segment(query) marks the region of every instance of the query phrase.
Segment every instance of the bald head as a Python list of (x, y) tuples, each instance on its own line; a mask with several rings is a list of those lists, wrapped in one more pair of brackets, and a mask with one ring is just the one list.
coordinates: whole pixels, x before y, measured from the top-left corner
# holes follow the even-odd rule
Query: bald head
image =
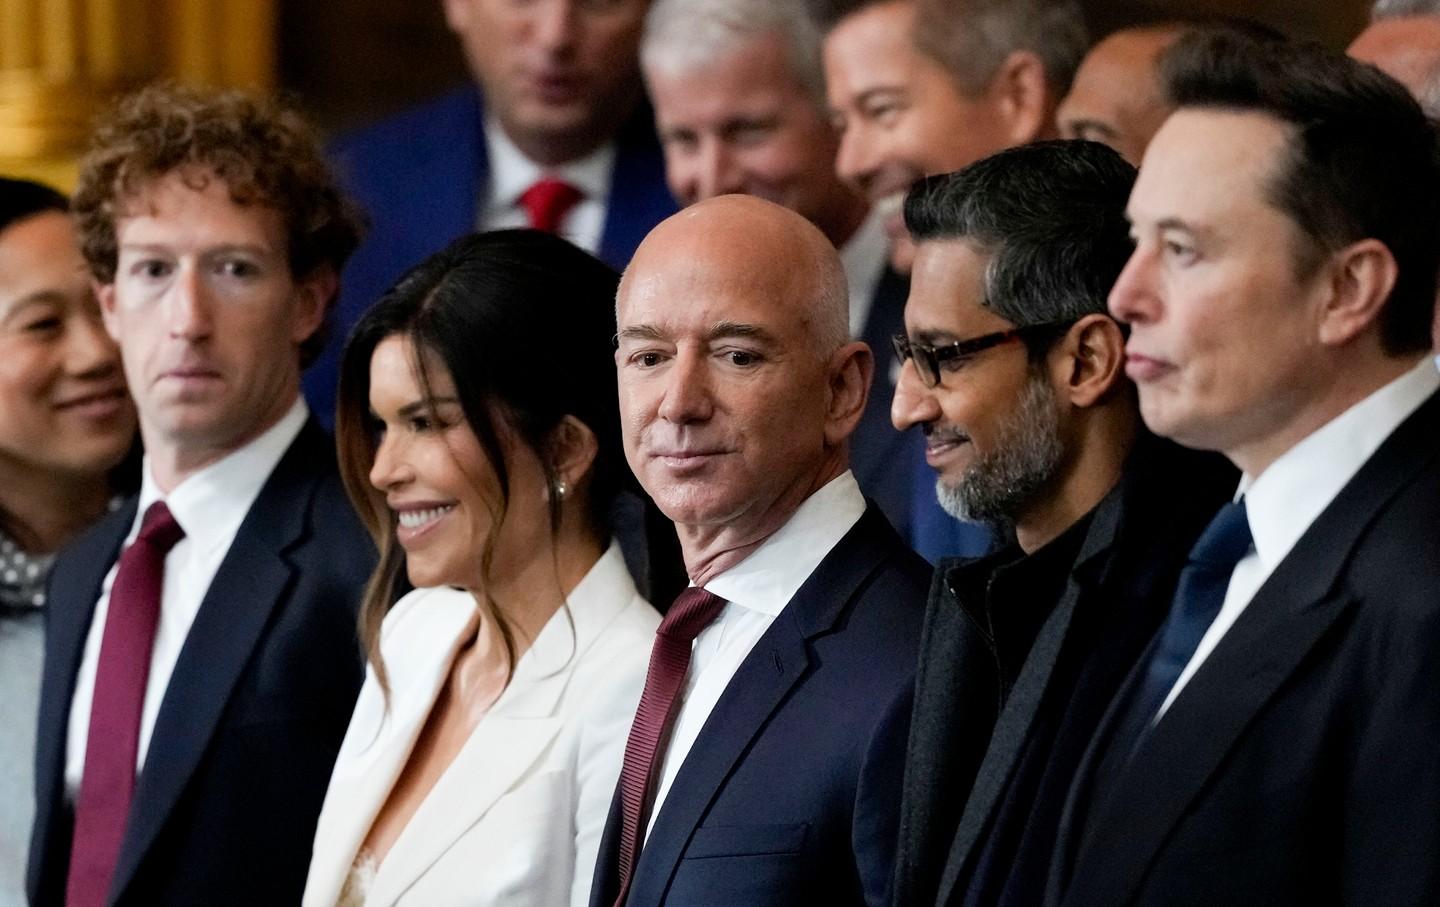
[(1374, 65), (1404, 85), (1432, 118), (1440, 118), (1440, 15), (1407, 15), (1378, 19), (1363, 31), (1348, 48), (1351, 57)]
[(816, 354), (826, 357), (848, 340), (848, 292), (843, 267), (834, 246), (812, 222), (785, 207), (755, 197), (737, 194), (720, 196), (695, 204), (661, 222), (642, 242), (622, 277), (617, 300), (622, 306), (628, 294), (651, 290), (656, 282), (721, 283), (771, 298), (775, 306), (801, 321), (813, 340)]
[(1063, 138), (1094, 140), (1112, 147), (1131, 163), (1138, 166), (1149, 141), (1170, 111), (1160, 82), (1157, 64), (1160, 56), (1184, 30), (1179, 22), (1118, 30), (1095, 45), (1081, 63), (1069, 93), (1059, 106), (1057, 120)]
[(847, 340), (847, 296), (843, 271), (833, 246), (809, 220), (783, 207), (751, 196), (727, 195), (700, 202), (661, 222), (640, 245), (623, 277), (617, 297), (619, 399), (627, 460), (642, 486), (677, 527), (690, 575), (696, 582), (739, 557), (777, 530), (810, 495), (847, 469), (846, 441), (863, 409), (873, 366), (867, 346)]

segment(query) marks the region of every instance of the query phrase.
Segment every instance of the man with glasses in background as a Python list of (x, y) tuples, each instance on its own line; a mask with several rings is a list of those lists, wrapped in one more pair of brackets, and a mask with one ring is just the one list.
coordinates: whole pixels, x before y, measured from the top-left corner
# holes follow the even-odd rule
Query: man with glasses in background
[(1207, 520), (1234, 487), (1235, 474), (1218, 456), (1187, 451), (1147, 434), (1138, 414), (1135, 388), (1124, 373), (1124, 330), (1106, 311), (1106, 297), (1132, 249), (1124, 209), (1136, 169), (1099, 143), (1055, 140), (1004, 151), (955, 173), (921, 180), (904, 204), (906, 227), (917, 243), (904, 334), (893, 341), (902, 367), (891, 415), (898, 429), (921, 426), (941, 505), (959, 519), (987, 522), (1014, 541), (987, 558), (942, 560), (928, 607), (907, 758), (893, 904), (1040, 904), (1050, 851), (1072, 774), (1107, 703), (1164, 616), (1184, 557)]

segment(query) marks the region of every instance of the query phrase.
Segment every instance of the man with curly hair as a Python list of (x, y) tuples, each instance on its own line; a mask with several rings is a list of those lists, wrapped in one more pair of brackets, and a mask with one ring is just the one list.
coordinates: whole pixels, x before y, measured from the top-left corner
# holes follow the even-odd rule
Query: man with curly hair
[(37, 748), (37, 807), (27, 884), (32, 905), (282, 904), (299, 901), (323, 791), (362, 676), (354, 612), (374, 560), (374, 548), (345, 500), (330, 440), (310, 416), (299, 392), (301, 363), (312, 352), (335, 295), (338, 271), (359, 238), (355, 218), (331, 177), (313, 132), (293, 111), (239, 95), (153, 87), (123, 101), (97, 129), (73, 204), (107, 330), (118, 343), (139, 417), (145, 453), (141, 492), (60, 556), (53, 579)]

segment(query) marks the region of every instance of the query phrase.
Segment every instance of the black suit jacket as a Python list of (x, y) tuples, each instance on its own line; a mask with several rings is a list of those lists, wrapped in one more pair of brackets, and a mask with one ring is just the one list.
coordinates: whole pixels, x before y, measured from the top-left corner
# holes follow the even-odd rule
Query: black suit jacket
[[(197, 613), (164, 695), (135, 792), (110, 898), (111, 905), (296, 904), (302, 891), (318, 812), (364, 671), (354, 616), (374, 560), (374, 548), (343, 494), (330, 438), (310, 421), (281, 459), (246, 516)], [(81, 656), (102, 583), (135, 517), (133, 499), (62, 553), (52, 574), (37, 746), (37, 808), (29, 862), (28, 889), (32, 907), (63, 904), (74, 815), (64, 791), (67, 724)]]
[(1433, 905), (1440, 896), (1440, 690), (1440, 553), (1433, 538), (1440, 517), (1440, 401), (1438, 393), (1392, 433), (1282, 561), (1119, 773), (1096, 784), (1095, 772), (1139, 675), (1128, 677), (1086, 757), (1066, 811), (1048, 900), (1069, 905)]
[[(1136, 443), (1119, 482), (1091, 513), (1062, 591), (1048, 601), (1016, 600), (1039, 593), (1027, 584), (1025, 560), (996, 565), (994, 557), (941, 565), (928, 612), (907, 761), (895, 893), (895, 905), (964, 903), (996, 903), (1003, 888), (1008, 902), (1031, 903), (1025, 879), (1032, 876), (1035, 901), (1043, 895), (1049, 847), (1073, 772), (1104, 708), (1170, 607), (1170, 591), (1197, 536), (1236, 487), (1238, 472), (1218, 454), (1189, 451), (1146, 434)], [(1026, 651), (1000, 652), (986, 625), (1009, 614), (1013, 623), (1026, 618), (1034, 629)], [(985, 614), (986, 602), (969, 600), (956, 590), (987, 590), (994, 618)], [(1020, 666), (999, 672), (1001, 657)]]
[[(888, 892), (903, 747), (928, 566), (908, 549), (872, 505), (792, 598), (741, 665), (714, 708), (673, 782), (640, 856), (627, 904), (636, 907), (656, 905), (842, 905), (880, 903)], [(591, 898), (593, 907), (610, 907), (618, 895), (619, 797), (614, 801), (599, 852)]]

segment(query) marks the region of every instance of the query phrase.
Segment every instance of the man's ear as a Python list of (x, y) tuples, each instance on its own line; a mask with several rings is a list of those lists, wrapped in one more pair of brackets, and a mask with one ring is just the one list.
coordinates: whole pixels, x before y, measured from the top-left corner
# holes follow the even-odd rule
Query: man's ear
[(97, 280), (92, 280), (92, 290), (100, 306), (103, 323), (107, 333), (115, 343), (119, 344), (118, 321), (116, 314), (115, 286), (114, 282), (104, 283)]
[(291, 339), (298, 346), (310, 338), (322, 325), (329, 308), (338, 291), (339, 279), (334, 267), (327, 262), (316, 267), (306, 276), (297, 281), (292, 324)]
[(1083, 317), (1070, 327), (1050, 353), (1051, 366), (1056, 388), (1062, 399), (1079, 408), (1087, 408), (1105, 401), (1123, 377), (1125, 339), (1119, 325), (1107, 315), (1095, 313)]
[(1049, 135), (1054, 130), (1051, 91), (1043, 62), (1035, 53), (1025, 50), (1018, 50), (1010, 53), (1001, 64), (985, 91), (1004, 122), (1006, 135), (1011, 145), (1021, 145)]
[(1398, 275), (1398, 267), (1390, 250), (1379, 240), (1363, 239), (1335, 252), (1324, 267), (1329, 273), (1329, 295), (1319, 315), (1318, 338), (1323, 345), (1338, 346), (1347, 343), (1376, 323), (1394, 288)]
[(868, 345), (860, 341), (852, 341), (837, 349), (830, 359), (827, 372), (830, 394), (825, 433), (827, 443), (833, 445), (843, 442), (855, 429), (863, 412), (873, 380), (874, 358)]

